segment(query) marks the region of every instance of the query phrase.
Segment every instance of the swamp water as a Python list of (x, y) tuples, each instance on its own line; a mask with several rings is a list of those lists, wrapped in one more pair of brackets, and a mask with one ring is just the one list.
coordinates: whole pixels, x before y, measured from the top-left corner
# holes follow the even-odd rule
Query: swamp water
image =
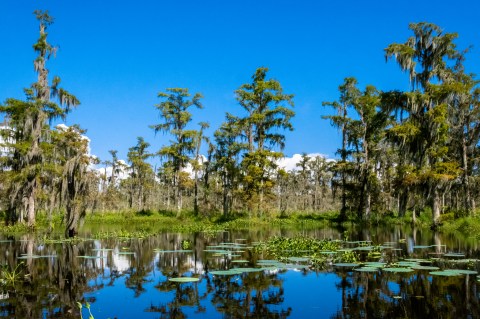
[(48, 241), (36, 240), (30, 236), (0, 238), (0, 263), (3, 267), (0, 285), (0, 318), (81, 318), (77, 302), (83, 303), (83, 318), (89, 318), (89, 311), (85, 307), (88, 301), (93, 318), (310, 318), (480, 318), (480, 288), (476, 273), (480, 268), (480, 248), (477, 243), (428, 232), (394, 229), (349, 230), (347, 240), (339, 242), (346, 251), (352, 250), (365, 262), (352, 265), (348, 263), (335, 264), (335, 253), (325, 252), (327, 262), (321, 267), (314, 269), (308, 256), (313, 252), (302, 252), (303, 258), (286, 258), (280, 261), (254, 250), (256, 243), (276, 236), (293, 237), (299, 235), (339, 241), (346, 235), (329, 228), (316, 230), (294, 231), (279, 229), (223, 232), (215, 234), (190, 234), (162, 233), (156, 236), (142, 239), (87, 239), (93, 235), (86, 230), (77, 242)]

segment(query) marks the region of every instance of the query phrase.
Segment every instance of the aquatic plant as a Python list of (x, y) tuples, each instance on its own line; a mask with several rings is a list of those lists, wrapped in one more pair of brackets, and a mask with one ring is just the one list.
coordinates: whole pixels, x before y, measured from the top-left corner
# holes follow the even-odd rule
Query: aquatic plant
[(15, 284), (23, 277), (21, 277), (23, 269), (24, 263), (20, 262), (12, 269), (9, 268), (7, 264), (2, 267), (1, 274), (2, 282), (7, 286), (15, 287)]
[(96, 239), (117, 238), (132, 239), (140, 239), (152, 236), (156, 234), (156, 232), (144, 230), (130, 231), (122, 229), (122, 230), (117, 231), (105, 232), (98, 232), (92, 236)]
[[(85, 308), (88, 310), (89, 314), (89, 315), (88, 319), (94, 319), (94, 317), (92, 313), (91, 314), (90, 304), (87, 302), (86, 301)], [(83, 307), (82, 303), (78, 302), (77, 303), (78, 308), (79, 306), (80, 314), (80, 319), (83, 319), (82, 311)]]
[(181, 242), (181, 246), (183, 250), (188, 250), (192, 249), (193, 243), (192, 244), (191, 240), (185, 239), (187, 240), (182, 240)]

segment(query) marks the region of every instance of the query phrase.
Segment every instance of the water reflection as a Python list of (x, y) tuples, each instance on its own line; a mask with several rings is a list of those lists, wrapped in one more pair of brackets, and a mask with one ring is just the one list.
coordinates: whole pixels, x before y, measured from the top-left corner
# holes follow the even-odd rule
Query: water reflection
[[(384, 273), (365, 273), (328, 269), (323, 272), (286, 270), (266, 270), (233, 275), (212, 275), (210, 271), (236, 267), (232, 259), (246, 259), (245, 267), (254, 267), (257, 257), (248, 248), (237, 257), (203, 252), (206, 247), (242, 239), (248, 244), (276, 235), (293, 236), (300, 233), (318, 238), (342, 238), (345, 234), (332, 229), (294, 231), (282, 229), (260, 229), (248, 231), (220, 233), (212, 237), (201, 234), (180, 234), (164, 233), (143, 240), (85, 240), (74, 243), (59, 242), (44, 242), (33, 237), (5, 238), (0, 242), (0, 263), (10, 272), (20, 263), (18, 280), (13, 283), (3, 281), (0, 287), (0, 318), (80, 318), (76, 302), (90, 302), (95, 318), (259, 318), (427, 318), (471, 318), (480, 317), (479, 295), (475, 276), (437, 277), (429, 275), (427, 271), (416, 271), (408, 274)], [(348, 230), (349, 240), (371, 240), (376, 243), (400, 242), (401, 250), (392, 250), (383, 255), (384, 261), (394, 260), (400, 256), (429, 257), (428, 253), (443, 251), (465, 253), (470, 258), (477, 258), (479, 254), (477, 243), (423, 231), (393, 228), (389, 229)], [(198, 282), (181, 284), (168, 281), (169, 277), (192, 276), (199, 278)], [(192, 252), (164, 252), (180, 250), (184, 241), (192, 243)], [(428, 252), (415, 246), (436, 244), (436, 247)], [(478, 262), (470, 266), (479, 268)]]
[(342, 307), (333, 318), (456, 318), (477, 318), (480, 313), (475, 277), (470, 276), (460, 277), (441, 277), (429, 276), (427, 272), (415, 272), (408, 275), (402, 274), (373, 274), (353, 272), (344, 275), (339, 283), (338, 288), (342, 290)]

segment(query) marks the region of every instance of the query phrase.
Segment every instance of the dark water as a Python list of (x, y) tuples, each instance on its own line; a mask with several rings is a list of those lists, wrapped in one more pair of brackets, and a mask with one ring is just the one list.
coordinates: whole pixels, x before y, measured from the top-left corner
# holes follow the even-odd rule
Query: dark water
[[(321, 271), (307, 270), (266, 270), (230, 276), (213, 276), (209, 271), (238, 267), (231, 260), (240, 258), (250, 260), (248, 267), (256, 266), (252, 261), (269, 256), (257, 256), (247, 249), (240, 257), (216, 256), (203, 251), (207, 245), (239, 241), (249, 244), (275, 235), (292, 236), (300, 234), (321, 238), (338, 239), (348, 236), (350, 240), (371, 240), (375, 243), (400, 242), (398, 250), (384, 254), (381, 260), (409, 257), (426, 257), (433, 252), (464, 252), (467, 258), (480, 258), (479, 243), (452, 236), (444, 236), (424, 231), (395, 228), (351, 230), (342, 234), (332, 229), (295, 231), (262, 229), (240, 232), (226, 232), (215, 235), (163, 233), (146, 239), (122, 240), (86, 240), (75, 243), (45, 243), (30, 236), (3, 239), (0, 243), (0, 262), (7, 271), (17, 268), (19, 274), (15, 283), (5, 281), (3, 271), (0, 286), (0, 318), (81, 318), (76, 302), (89, 302), (94, 319), (105, 318), (480, 318), (479, 289), (476, 275), (445, 277), (431, 276), (428, 271), (416, 271), (409, 273), (364, 273), (353, 271), (338, 271), (330, 266)], [(160, 253), (155, 249), (170, 250), (182, 249), (181, 243), (186, 240), (192, 243), (192, 253)], [(201, 278), (197, 283), (172, 283), (167, 278), (191, 275)], [(434, 245), (439, 245), (429, 249), (413, 249), (414, 245)], [(479, 269), (479, 262), (471, 261), (468, 265), (469, 269)], [(83, 317), (88, 319), (88, 311), (84, 308)], [(87, 238), (92, 235), (87, 231), (81, 235)], [(106, 257), (92, 259), (78, 256)], [(34, 255), (49, 256), (40, 258), (28, 257)]]

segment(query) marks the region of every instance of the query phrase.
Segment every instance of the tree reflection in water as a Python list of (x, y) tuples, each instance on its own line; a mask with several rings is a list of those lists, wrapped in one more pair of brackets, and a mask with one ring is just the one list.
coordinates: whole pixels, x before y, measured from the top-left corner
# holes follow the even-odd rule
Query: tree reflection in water
[[(299, 272), (264, 270), (228, 276), (209, 274), (210, 270), (228, 269), (240, 265), (232, 262), (233, 257), (227, 254), (218, 256), (204, 251), (207, 246), (213, 246), (234, 238), (248, 238), (248, 242), (258, 241), (275, 234), (274, 230), (245, 232), (236, 235), (222, 233), (215, 237), (208, 237), (201, 234), (161, 234), (150, 238), (126, 240), (112, 239), (65, 242), (44, 242), (29, 235), (0, 242), (0, 264), (11, 271), (22, 261), (20, 279), (13, 284), (0, 283), (0, 296), (7, 296), (0, 300), (0, 318), (80, 318), (76, 303), (90, 301), (95, 318), (119, 317), (152, 318), (203, 318), (207, 317), (238, 318), (298, 318), (305, 314), (336, 318), (480, 318), (479, 295), (475, 276), (437, 277), (429, 275), (428, 271), (418, 270), (408, 274), (386, 273), (365, 273), (338, 270), (326, 276), (332, 280), (326, 285), (325, 277), (306, 270), (299, 276)], [(450, 241), (444, 237), (433, 234), (392, 232), (391, 238), (383, 233), (368, 233), (359, 233), (360, 239), (371, 238), (377, 242), (405, 239), (400, 245), (402, 251), (387, 251), (382, 257), (389, 263), (412, 252), (427, 258), (427, 251), (413, 249), (410, 244), (437, 244), (430, 251), (435, 252), (446, 247), (451, 251), (464, 251), (469, 259), (479, 257), (478, 248), (460, 240)], [(258, 256), (252, 251), (245, 251), (239, 259), (246, 259), (245, 267), (254, 267)], [(181, 276), (197, 276), (201, 281), (193, 283), (172, 283), (167, 279)], [(192, 242), (192, 252), (159, 252), (158, 250), (180, 250), (183, 239)], [(294, 289), (294, 280), (309, 281), (308, 290)], [(318, 295), (314, 298), (303, 297), (300, 293)], [(106, 258), (79, 258), (88, 255)], [(312, 235), (323, 236), (317, 229)], [(479, 262), (469, 266), (479, 268)], [(50, 257), (35, 258), (36, 254)]]
[(287, 318), (290, 314), (292, 310), (289, 306), (287, 309), (275, 310), (275, 306), (281, 306), (284, 300), (284, 290), (282, 287), (282, 281), (276, 273), (267, 273), (263, 272), (251, 272), (233, 276), (214, 276), (213, 280), (214, 288), (211, 300), (218, 312), (225, 314), (225, 318)]
[(342, 309), (332, 318), (460, 318), (476, 318), (480, 312), (480, 308), (475, 280), (469, 276), (462, 276), (448, 277), (428, 275), (428, 271), (418, 271), (406, 274), (386, 273), (362, 273), (353, 271), (343, 274), (337, 288), (342, 290)]
[[(20, 280), (13, 286), (8, 286), (4, 288), (8, 291), (10, 299), (0, 303), (0, 317), (17, 318), (79, 318), (76, 302), (85, 300), (83, 295), (90, 291), (100, 289), (103, 285), (88, 284), (88, 280), (97, 277), (101, 272), (94, 260), (76, 258), (92, 243), (85, 242), (78, 245), (73, 245), (69, 243), (60, 243), (53, 245), (39, 245), (31, 235), (25, 235), (20, 240), (9, 243), (7, 249), (2, 249), (1, 262), (6, 268), (13, 269), (19, 261), (20, 256), (25, 262), (25, 268), (21, 274)], [(37, 258), (33, 255), (48, 255), (52, 257)], [(26, 258), (21, 256), (27, 254)]]

